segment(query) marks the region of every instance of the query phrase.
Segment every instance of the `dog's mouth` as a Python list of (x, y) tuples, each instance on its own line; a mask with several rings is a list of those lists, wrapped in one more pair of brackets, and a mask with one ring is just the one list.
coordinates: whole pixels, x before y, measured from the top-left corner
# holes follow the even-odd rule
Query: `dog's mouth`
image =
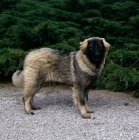
[(98, 58), (94, 58), (95, 61), (96, 59), (96, 61), (100, 59)]
[(96, 62), (100, 60), (100, 58), (99, 57), (95, 57), (93, 60)]

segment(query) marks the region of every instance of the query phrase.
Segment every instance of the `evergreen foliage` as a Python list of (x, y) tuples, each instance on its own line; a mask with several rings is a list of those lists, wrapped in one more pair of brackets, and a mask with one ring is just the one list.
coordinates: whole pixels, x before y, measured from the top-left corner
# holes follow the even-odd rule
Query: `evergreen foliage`
[[(133, 67), (129, 68), (139, 57), (139, 32), (138, 28), (139, 22), (139, 2), (136, 0), (125, 0), (127, 1), (119, 0), (74, 0), (1, 0), (0, 5), (0, 74), (4, 76), (9, 75), (17, 69), (22, 68), (24, 58), (28, 51), (32, 49), (43, 47), (49, 47), (65, 51), (73, 51), (78, 50), (79, 46), (79, 42), (84, 40), (86, 38), (94, 36), (104, 37), (112, 45), (109, 52), (106, 63), (106, 66), (102, 73), (102, 74), (98, 81), (97, 86), (98, 88), (102, 88), (111, 89), (117, 91), (130, 90), (134, 90), (139, 88), (139, 61)], [(104, 84), (100, 84), (100, 81), (108, 81)], [(122, 72), (126, 71), (126, 73)]]
[(16, 69), (22, 69), (23, 65), (23, 61), (26, 54), (25, 51), (24, 51), (20, 49), (2, 48), (4, 49), (0, 49), (0, 67), (1, 73), (2, 71), (4, 75), (8, 75), (9, 74)]

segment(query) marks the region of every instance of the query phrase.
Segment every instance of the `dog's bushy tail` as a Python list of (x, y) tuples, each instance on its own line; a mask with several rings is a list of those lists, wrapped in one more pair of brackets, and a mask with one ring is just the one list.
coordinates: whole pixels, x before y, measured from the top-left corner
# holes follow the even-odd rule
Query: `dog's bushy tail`
[(21, 70), (17, 70), (17, 71), (13, 73), (12, 80), (13, 85), (15, 85), (17, 87), (23, 87), (24, 83), (24, 72)]

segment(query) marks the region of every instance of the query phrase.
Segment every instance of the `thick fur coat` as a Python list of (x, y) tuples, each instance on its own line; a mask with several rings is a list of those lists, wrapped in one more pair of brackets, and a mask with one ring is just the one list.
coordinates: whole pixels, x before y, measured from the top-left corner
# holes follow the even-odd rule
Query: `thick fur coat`
[(30, 52), (26, 57), (24, 63), (24, 67), (23, 71), (17, 70), (13, 75), (12, 80), (14, 85), (18, 87), (24, 87), (24, 95), (23, 100), (26, 114), (34, 114), (31, 110), (41, 109), (35, 105), (33, 101), (33, 98), (36, 92), (42, 87), (44, 83), (49, 82), (55, 82), (62, 83), (73, 86), (73, 97), (75, 105), (77, 105), (80, 111), (83, 118), (90, 118), (89, 112), (90, 113), (94, 112), (89, 107), (87, 103), (88, 101), (88, 94), (90, 86), (95, 82), (97, 78), (104, 66), (105, 62), (105, 57), (109, 49), (110, 43), (106, 42), (104, 38), (93, 37), (85, 40), (82, 42), (80, 42), (80, 50), (76, 52), (72, 52), (68, 54), (66, 54), (57, 50), (55, 50), (48, 48), (44, 48), (35, 50)]

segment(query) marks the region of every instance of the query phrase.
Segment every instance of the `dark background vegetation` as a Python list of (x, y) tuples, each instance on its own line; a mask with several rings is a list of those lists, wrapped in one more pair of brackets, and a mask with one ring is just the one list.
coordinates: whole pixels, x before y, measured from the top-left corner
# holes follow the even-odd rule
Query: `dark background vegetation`
[[(111, 47), (107, 58), (105, 67), (96, 85), (97, 87), (105, 89), (111, 89), (116, 91), (133, 90), (138, 91), (139, 87), (139, 62), (134, 65), (133, 67), (129, 68), (139, 57), (139, 32), (138, 28), (139, 24), (139, 1), (137, 0), (68, 0), (1, 0), (0, 5), (0, 81), (2, 82), (5, 80), (10, 80), (13, 72), (17, 69), (22, 69), (25, 56), (29, 51), (36, 48), (45, 47), (50, 47), (56, 49), (67, 51), (74, 51), (79, 49), (79, 42), (84, 40), (86, 38), (96, 36), (105, 38), (111, 45)], [(124, 73), (122, 72), (127, 71)]]

